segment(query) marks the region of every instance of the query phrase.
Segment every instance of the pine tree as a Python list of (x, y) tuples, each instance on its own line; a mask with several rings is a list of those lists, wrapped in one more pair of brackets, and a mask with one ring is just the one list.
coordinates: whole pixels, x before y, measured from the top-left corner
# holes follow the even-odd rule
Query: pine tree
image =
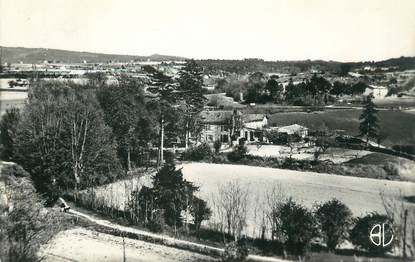
[(378, 136), (378, 120), (376, 107), (374, 103), (373, 102), (373, 94), (371, 94), (366, 97), (366, 101), (364, 110), (359, 118), (361, 121), (359, 128), (360, 134), (361, 137), (365, 137), (366, 139), (366, 146), (368, 146), (369, 141), (372, 137), (372, 139), (376, 139)]
[(203, 108), (207, 98), (204, 97), (202, 69), (193, 59), (191, 60), (187, 60), (185, 66), (181, 70), (179, 74), (180, 76), (178, 80), (179, 84), (179, 91), (183, 99), (182, 100), (181, 108), (185, 115), (186, 128), (185, 129), (185, 143), (186, 149), (188, 146), (190, 134), (191, 124), (195, 122), (195, 117)]

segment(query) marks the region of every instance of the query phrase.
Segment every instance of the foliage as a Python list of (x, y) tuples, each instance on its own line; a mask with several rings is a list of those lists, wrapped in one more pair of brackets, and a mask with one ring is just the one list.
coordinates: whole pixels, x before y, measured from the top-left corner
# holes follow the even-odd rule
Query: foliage
[(247, 147), (243, 145), (237, 145), (227, 156), (229, 161), (233, 162), (237, 162), (243, 159), (247, 154)]
[(211, 159), (213, 155), (213, 153), (210, 146), (207, 143), (203, 143), (195, 147), (192, 147), (188, 149), (184, 152), (182, 156), (183, 160), (198, 161), (209, 159)]
[(191, 202), (190, 211), (194, 219), (194, 223), (196, 231), (198, 232), (200, 231), (201, 223), (205, 220), (209, 220), (209, 219), (211, 215), (211, 211), (209, 207), (207, 206), (207, 202), (202, 199), (199, 198), (194, 196)]
[(394, 243), (386, 247), (378, 246), (374, 245), (369, 238), (370, 232), (374, 225), (380, 224), (381, 225), (385, 223), (385, 243), (389, 240), (393, 234), (391, 226), (392, 224), (386, 215), (382, 215), (377, 213), (371, 213), (365, 216), (357, 218), (354, 226), (350, 233), (350, 239), (354, 246), (367, 251), (372, 254), (379, 255), (384, 254), (390, 251), (394, 245)]
[(2, 117), (0, 123), (0, 143), (2, 146), (2, 150), (0, 151), (0, 155), (1, 159), (8, 161), (13, 160), (14, 150), (14, 145), (17, 131), (17, 127), (20, 120), (20, 110), (16, 108), (10, 108), (12, 109), (7, 109), (5, 113)]
[(226, 244), (224, 252), (222, 256), (222, 261), (227, 262), (233, 262), (244, 261), (247, 257), (249, 252), (247, 244), (245, 239), (240, 239), (240, 240)]
[(88, 186), (101, 184), (112, 181), (121, 174), (112, 137), (111, 129), (105, 125), (102, 112), (95, 97), (93, 90), (83, 87), (82, 88), (57, 82), (39, 82), (32, 85), (28, 101), (18, 126), (15, 148), (15, 160), (30, 172), (33, 181), (38, 191), (48, 197), (50, 201), (57, 197), (57, 194), (69, 189), (76, 189)]
[(316, 236), (316, 229), (315, 220), (311, 212), (304, 207), (296, 203), (290, 198), (286, 203), (282, 205), (279, 214), (281, 222), (281, 229), (286, 238), (285, 244), (285, 248), (291, 253), (300, 255), (304, 254), (309, 245), (311, 240)]
[(193, 194), (198, 188), (191, 183), (184, 179), (181, 169), (176, 170), (175, 164), (165, 164), (153, 177), (153, 191), (155, 195), (155, 200), (157, 207), (164, 210), (164, 217), (167, 225), (172, 226), (182, 226), (181, 212), (187, 209), (190, 203)]
[(366, 138), (366, 144), (368, 144), (370, 138), (375, 139), (377, 138), (379, 133), (378, 130), (379, 126), (378, 125), (378, 120), (376, 107), (373, 101), (374, 96), (371, 94), (367, 96), (364, 110), (362, 112), (361, 116), (359, 117), (360, 123), (359, 128), (360, 136)]
[(352, 222), (352, 213), (350, 209), (343, 203), (336, 199), (333, 199), (317, 207), (315, 214), (319, 229), (322, 234), (327, 246), (330, 251), (334, 251), (341, 242), (346, 239)]
[(123, 163), (125, 168), (129, 170), (132, 169), (131, 162), (138, 164), (143, 161), (133, 161), (139, 158), (143, 159), (143, 154), (148, 148), (149, 142), (153, 142), (153, 138), (157, 135), (154, 127), (156, 122), (156, 118), (147, 108), (143, 89), (145, 84), (135, 79), (120, 77), (118, 87), (103, 85), (97, 89), (97, 98), (104, 113), (104, 117), (105, 121), (112, 129), (117, 142), (118, 154)]
[(40, 197), (36, 194), (35, 190), (30, 181), (27, 177), (16, 177), (12, 175), (5, 178), (5, 193), (0, 184), (0, 196), (6, 195), (8, 206), (0, 208), (6, 212), (0, 212), (0, 260), (5, 262), (24, 261), (40, 261), (42, 258), (38, 256), (38, 252), (41, 245), (47, 243), (57, 232), (64, 224), (63, 218), (58, 214), (50, 210), (46, 210)]

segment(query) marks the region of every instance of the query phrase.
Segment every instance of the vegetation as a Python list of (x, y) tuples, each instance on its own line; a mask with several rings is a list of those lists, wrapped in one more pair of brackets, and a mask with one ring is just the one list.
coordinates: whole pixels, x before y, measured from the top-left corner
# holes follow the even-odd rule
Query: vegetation
[(20, 110), (16, 108), (7, 109), (0, 122), (0, 144), (2, 145), (2, 149), (0, 152), (1, 159), (8, 160), (13, 160), (15, 138), (17, 131), (17, 126), (19, 122), (20, 118)]
[(246, 146), (242, 145), (237, 145), (227, 156), (229, 161), (233, 162), (237, 162), (243, 159), (247, 154), (247, 150)]
[(135, 79), (127, 78), (120, 78), (120, 83), (118, 87), (103, 85), (97, 89), (97, 97), (101, 107), (103, 109), (105, 122), (111, 127), (117, 143), (117, 147), (118, 155), (126, 169), (131, 170), (133, 166), (132, 163), (136, 165), (143, 164), (145, 154), (149, 148), (149, 142), (155, 142), (153, 138), (158, 136), (155, 129), (156, 123), (156, 117), (147, 107), (144, 95), (144, 84)]
[(198, 188), (191, 183), (183, 179), (183, 175), (181, 169), (177, 169), (174, 163), (168, 162), (152, 177), (153, 187), (151, 188), (143, 186), (139, 191), (133, 191), (129, 205), (134, 215), (147, 225), (151, 230), (159, 232), (166, 225), (174, 228), (174, 231), (186, 224), (190, 223), (188, 215), (192, 215), (196, 231), (199, 232), (202, 221), (209, 219), (211, 212), (205, 201), (199, 198), (194, 195)]
[(365, 107), (360, 117), (361, 122), (359, 127), (360, 135), (361, 136), (366, 138), (366, 146), (368, 146), (369, 140), (372, 139), (377, 139), (378, 137), (378, 124), (377, 111), (375, 105), (372, 100), (373, 100), (373, 96), (372, 94), (368, 96), (367, 96), (366, 100)]
[(17, 129), (14, 147), (14, 160), (23, 166), (26, 170), (30, 170), (31, 177), (38, 191), (48, 197), (50, 203), (54, 201), (59, 193), (66, 190), (83, 188), (88, 186), (110, 182), (121, 175), (112, 135), (111, 129), (105, 125), (102, 112), (92, 90), (64, 84), (51, 82), (47, 83), (37, 83), (32, 86), (27, 106), (23, 112)]
[(212, 158), (213, 154), (213, 153), (210, 146), (206, 143), (203, 143), (197, 146), (193, 147), (192, 147), (183, 152), (182, 157), (183, 160), (192, 161), (210, 160)]
[[(372, 254), (376, 255), (380, 255), (384, 254), (392, 249), (394, 245), (393, 243), (385, 247), (381, 245), (377, 246), (372, 243), (369, 238), (370, 232), (374, 225), (378, 224), (382, 225), (383, 224), (392, 225), (391, 220), (390, 222), (386, 215), (381, 215), (376, 213), (372, 213), (363, 217), (357, 218), (354, 226), (350, 233), (350, 239), (353, 244), (357, 247), (367, 251)], [(385, 239), (386, 244), (393, 234), (392, 227), (388, 226), (385, 226), (385, 231), (384, 235)]]
[(52, 210), (45, 210), (43, 206), (43, 201), (40, 196), (36, 193), (28, 174), (19, 165), (2, 171), (2, 177), (5, 184), (4, 188), (0, 185), (0, 198), (5, 196), (7, 200), (5, 204), (0, 201), (0, 260), (7, 262), (30, 261), (39, 261), (42, 259), (38, 253), (40, 246), (46, 243), (61, 229), (66, 225), (65, 219), (59, 214)]
[(310, 241), (317, 235), (314, 218), (312, 213), (304, 207), (296, 203), (290, 198), (286, 203), (281, 206), (279, 213), (281, 224), (281, 229), (286, 238), (285, 244), (285, 248), (291, 253), (296, 254), (303, 255), (306, 251), (310, 244)]
[(327, 247), (330, 251), (334, 251), (339, 244), (348, 237), (349, 228), (352, 223), (352, 213), (350, 209), (343, 203), (336, 199), (333, 199), (317, 207), (315, 214), (318, 223), (318, 227), (326, 243)]

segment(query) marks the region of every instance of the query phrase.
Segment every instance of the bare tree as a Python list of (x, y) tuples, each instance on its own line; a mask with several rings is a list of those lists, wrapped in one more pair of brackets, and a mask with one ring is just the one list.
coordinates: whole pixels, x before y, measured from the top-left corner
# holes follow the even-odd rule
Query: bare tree
[[(400, 190), (397, 198), (396, 196), (388, 195), (385, 191), (381, 191), (380, 194), (381, 200), (387, 216), (393, 223), (393, 229), (394, 237), (396, 241), (396, 245), (395, 247), (397, 252), (402, 252), (402, 255), (405, 259), (408, 255), (412, 258), (415, 254), (415, 244), (414, 227), (410, 228), (409, 229), (409, 225), (415, 225), (415, 208), (412, 206), (405, 203), (405, 199), (403, 194)], [(412, 230), (412, 234), (408, 233)]]
[(247, 214), (247, 209), (248, 205), (249, 195), (248, 187), (242, 185), (239, 181), (235, 180), (222, 184), (218, 185), (218, 194), (214, 200), (214, 204), (216, 211), (218, 211), (219, 218), (222, 225), (222, 229), (226, 229), (228, 234), (233, 236), (236, 242), (240, 238), (242, 233), (246, 226)]
[(268, 222), (270, 226), (271, 239), (274, 240), (276, 239), (281, 240), (280, 232), (280, 227), (279, 212), (282, 206), (286, 200), (286, 197), (282, 189), (281, 184), (277, 184), (272, 186), (270, 190), (266, 194), (266, 201), (267, 205), (266, 210), (266, 215)]

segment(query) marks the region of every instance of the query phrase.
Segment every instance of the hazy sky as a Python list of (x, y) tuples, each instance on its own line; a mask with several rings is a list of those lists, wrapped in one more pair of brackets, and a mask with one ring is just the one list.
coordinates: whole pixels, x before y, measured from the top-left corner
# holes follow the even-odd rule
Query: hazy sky
[(257, 57), (269, 60), (288, 60), (319, 59), (344, 61), (377, 60), (404, 55), (415, 56), (415, 0), (252, 0), (248, 1), (240, 0), (94, 0), (0, 0), (0, 45), (31, 47), (43, 47), (85, 51), (140, 55), (149, 55), (155, 53), (200, 58), (248, 58)]

